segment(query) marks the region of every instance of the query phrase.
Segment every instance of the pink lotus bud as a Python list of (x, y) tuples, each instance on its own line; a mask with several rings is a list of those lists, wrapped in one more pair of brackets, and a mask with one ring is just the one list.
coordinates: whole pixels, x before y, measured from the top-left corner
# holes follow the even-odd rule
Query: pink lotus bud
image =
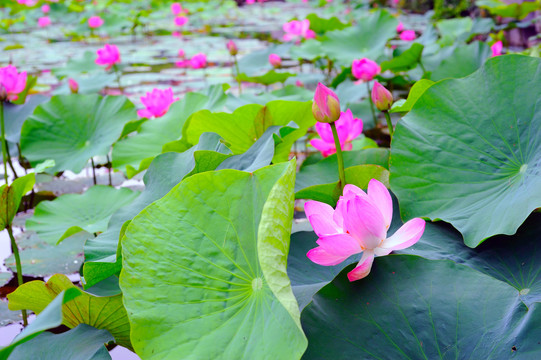
[(178, 57), (181, 58), (185, 58), (185, 51), (182, 49), (180, 49), (178, 53)]
[(177, 15), (183, 12), (182, 5), (179, 3), (172, 3), (171, 6), (171, 12), (174, 14), (172, 15)]
[(48, 4), (44, 4), (41, 8), (42, 12), (46, 14), (50, 11), (50, 6)]
[(279, 55), (272, 53), (274, 54), (270, 54), (268, 60), (269, 58), (269, 63), (275, 68), (279, 68), (281, 65), (281, 59)]
[(354, 60), (352, 66), (352, 73), (354, 77), (365, 82), (370, 81), (377, 75), (381, 72), (381, 67), (375, 62), (367, 58), (363, 58), (359, 60)]
[(96, 64), (101, 65), (107, 65), (106, 70), (110, 70), (112, 67), (114, 65), (121, 62), (120, 54), (118, 48), (114, 45), (105, 44), (104, 48), (98, 49), (97, 52), (97, 58), (95, 61)]
[(500, 40), (496, 42), (491, 46), (492, 56), (493, 57), (497, 56), (502, 55), (503, 45), (502, 41)]
[(404, 41), (412, 41), (416, 39), (416, 35), (414, 30), (404, 30), (400, 35), (400, 39)]
[(71, 93), (76, 94), (77, 94), (79, 90), (79, 86), (77, 82), (73, 79), (71, 77), (68, 81), (68, 83)]
[(404, 26), (402, 22), (401, 22), (397, 25), (396, 30), (397, 31), (395, 32), (400, 33), (404, 30)]
[(203, 53), (199, 53), (195, 55), (190, 59), (190, 65), (193, 69), (197, 69), (206, 67), (207, 63), (207, 59), (205, 54)]
[(188, 17), (184, 16), (178, 16), (177, 18), (176, 16), (174, 21), (176, 26), (184, 26), (188, 21), (189, 20)]
[(226, 46), (229, 52), (232, 56), (234, 56), (238, 54), (238, 49), (235, 42), (232, 40), (231, 40), (227, 42)]
[(388, 111), (391, 107), (393, 103), (393, 98), (391, 93), (382, 85), (376, 81), (372, 89), (371, 97), (374, 104), (378, 110), (383, 111)]
[(38, 26), (41, 27), (46, 27), (50, 25), (51, 24), (51, 20), (50, 19), (48, 16), (43, 16), (45, 17), (40, 17), (38, 20)]
[(331, 90), (324, 85), (320, 83), (318, 83), (315, 93), (314, 98), (312, 105), (312, 112), (315, 119), (319, 122), (328, 123), (332, 123), (339, 119), (341, 114), (339, 100), (336, 94)]
[(304, 83), (300, 80), (296, 80), (295, 85), (298, 87), (304, 87)]
[(97, 16), (93, 16), (88, 19), (88, 26), (91, 28), (97, 28), (101, 27), (104, 23), (104, 20), (100, 18), (102, 17)]
[(255, 0), (246, 0), (246, 4), (254, 4), (255, 2)]
[(145, 96), (141, 97), (141, 101), (145, 107), (144, 109), (138, 110), (138, 116), (147, 118), (156, 117), (160, 117), (166, 114), (170, 107), (172, 103), (179, 100), (179, 98), (174, 98), (173, 92), (171, 88), (163, 90), (157, 89), (153, 89), (152, 92), (148, 92)]
[(25, 90), (27, 79), (27, 73), (25, 72), (18, 73), (16, 67), (9, 64), (8, 66), (0, 68), (0, 101), (9, 100), (13, 101), (18, 99), (18, 95)]

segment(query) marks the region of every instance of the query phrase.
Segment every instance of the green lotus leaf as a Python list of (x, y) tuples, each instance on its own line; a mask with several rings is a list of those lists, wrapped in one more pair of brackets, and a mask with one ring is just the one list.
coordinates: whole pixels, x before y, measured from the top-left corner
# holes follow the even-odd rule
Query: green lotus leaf
[(430, 80), (426, 79), (421, 79), (414, 84), (410, 90), (407, 100), (400, 104), (399, 106), (397, 102), (394, 103), (392, 108), (390, 111), (391, 113), (400, 112), (409, 112), (415, 103), (418, 99), (434, 82)]
[(40, 104), (29, 118), (24, 123), (21, 134), (21, 146), (22, 154), (34, 165), (49, 159), (55, 160), (55, 166), (46, 170), (51, 173), (66, 170), (71, 170), (76, 173), (80, 172), (85, 166), (91, 157), (101, 155), (108, 155), (111, 146), (120, 136), (123, 128), (126, 123), (137, 118), (134, 105), (125, 97), (120, 96), (116, 97), (109, 96), (103, 97), (96, 95), (60, 95), (52, 97), (48, 102)]
[(295, 165), (293, 161), (263, 168), (252, 173), (229, 170), (201, 173), (188, 178), (171, 190), (166, 196), (147, 207), (129, 225), (122, 241), (123, 265), (120, 282), (132, 329), (131, 338), (137, 353), (143, 358), (184, 358), (188, 357), (216, 359), (262, 358), (268, 356), (281, 359), (299, 359), (307, 344), (298, 321), (299, 313), (286, 273), (286, 263), (293, 210), (293, 184)]
[(541, 165), (541, 144), (536, 133), (541, 127), (541, 115), (537, 113), (537, 93), (541, 88), (537, 81), (541, 59), (517, 55), (507, 55), (490, 59), (482, 69), (466, 78), (442, 81), (433, 85), (418, 99), (413, 108), (398, 124), (392, 143), (391, 160), (391, 187), (400, 201), (402, 218), (425, 217), (447, 221), (463, 234), (465, 244), (473, 248), (489, 237), (498, 234), (513, 234), (533, 210), (541, 205), (541, 179), (538, 175)]
[(491, 55), (490, 47), (485, 43), (477, 41), (470, 44), (456, 47), (450, 56), (445, 56), (439, 66), (432, 70), (430, 77), (431, 80), (436, 81), (448, 78), (460, 78), (471, 74), (480, 68)]
[(255, 76), (249, 76), (243, 73), (240, 74), (235, 78), (239, 81), (256, 83), (268, 86), (269, 85), (280, 82), (281, 83), (285, 82), (289, 78), (297, 75), (295, 73), (285, 72), (276, 72), (275, 70), (271, 70), (263, 75)]
[(406, 71), (413, 69), (419, 65), (423, 51), (424, 47), (422, 44), (417, 43), (413, 43), (410, 48), (404, 51), (400, 54), (392, 59), (381, 63), (381, 71), (391, 70), (391, 71), (396, 73)]

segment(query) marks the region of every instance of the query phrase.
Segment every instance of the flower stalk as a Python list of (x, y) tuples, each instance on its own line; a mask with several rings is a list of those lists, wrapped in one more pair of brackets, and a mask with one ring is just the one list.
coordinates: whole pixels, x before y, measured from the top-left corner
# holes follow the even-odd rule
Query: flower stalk
[(330, 123), (335, 143), (338, 165), (338, 169), (340, 182), (340, 186), (341, 190), (343, 190), (346, 184), (344, 165), (343, 156), (340, 141), (336, 127), (335, 121), (334, 123)]

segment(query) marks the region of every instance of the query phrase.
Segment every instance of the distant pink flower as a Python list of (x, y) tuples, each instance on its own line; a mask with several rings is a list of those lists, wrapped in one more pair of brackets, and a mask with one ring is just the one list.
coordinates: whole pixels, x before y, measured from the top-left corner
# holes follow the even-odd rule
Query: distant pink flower
[(414, 30), (404, 30), (400, 35), (400, 39), (404, 41), (412, 41), (416, 39), (416, 35)]
[(236, 44), (233, 40), (229, 40), (226, 45), (227, 50), (229, 51), (230, 55), (234, 56), (238, 54), (238, 48)]
[(500, 40), (496, 42), (491, 46), (492, 56), (493, 57), (497, 56), (502, 55), (503, 45), (502, 41)]
[[(352, 112), (349, 109), (345, 112), (341, 112), (341, 116), (335, 123), (342, 150), (351, 150), (352, 146), (351, 142), (361, 134), (362, 134), (363, 124), (362, 120), (357, 118), (353, 118)], [(337, 152), (330, 124), (326, 123), (318, 122), (315, 125), (316, 131), (321, 138), (311, 139), (310, 144), (321, 152), (324, 158)]]
[(295, 20), (285, 23), (282, 27), (285, 33), (283, 37), (284, 41), (292, 41), (290, 40), (300, 41), (301, 38), (310, 39), (317, 37), (313, 30), (310, 30), (310, 21), (307, 19), (301, 21)]
[(50, 19), (48, 16), (43, 16), (45, 17), (40, 17), (38, 20), (38, 26), (41, 27), (46, 27), (50, 25), (51, 24), (51, 20)]
[(384, 256), (395, 250), (405, 249), (415, 244), (421, 238), (425, 228), (425, 221), (420, 218), (415, 218), (407, 222), (388, 238), (387, 233), (391, 223), (393, 210), (392, 199), (389, 192), (383, 184), (375, 179), (369, 181), (367, 193), (354, 185), (346, 185), (335, 209), (324, 203), (309, 200), (305, 205), (305, 212), (318, 238), (317, 242), (318, 246), (307, 253), (308, 258), (319, 265), (328, 266), (336, 265), (344, 261), (353, 255), (362, 253), (362, 257), (355, 268), (347, 274), (349, 280), (354, 281), (364, 278), (370, 273), (375, 256)]
[(309, 1), (307, 0), (302, 0), (303, 3), (307, 3)]
[(88, 19), (88, 26), (91, 28), (97, 28), (101, 27), (104, 23), (104, 20), (99, 16), (93, 16)]
[(381, 67), (375, 62), (367, 58), (363, 58), (359, 60), (354, 60), (352, 64), (352, 73), (354, 77), (362, 81), (367, 82), (373, 80), (373, 78), (381, 72)]
[(7, 100), (14, 101), (18, 99), (18, 95), (23, 92), (26, 86), (27, 78), (27, 73), (25, 72), (18, 73), (17, 68), (12, 65), (8, 65), (8, 66), (0, 68), (0, 101)]
[(50, 11), (50, 6), (48, 4), (44, 4), (41, 8), (42, 12), (46, 14)]
[(400, 0), (393, 0), (393, 2), (395, 5), (399, 4)]
[(179, 98), (174, 98), (173, 92), (171, 88), (163, 90), (157, 89), (153, 89), (152, 92), (149, 92), (144, 96), (140, 98), (145, 108), (138, 110), (138, 116), (147, 118), (156, 117), (160, 117), (166, 114), (170, 107), (172, 103), (179, 100)]
[(296, 80), (295, 85), (298, 87), (304, 87), (304, 83), (300, 80)]
[(340, 109), (340, 104), (338, 96), (330, 89), (321, 83), (318, 83), (315, 91), (313, 100), (312, 105), (312, 113), (316, 121), (326, 123), (332, 123), (336, 121), (340, 118), (341, 114)]
[(68, 80), (68, 85), (72, 94), (73, 92), (74, 94), (78, 93), (79, 89), (79, 85), (74, 79), (70, 78)]
[(177, 37), (182, 37), (182, 33), (178, 31), (173, 31), (172, 34), (172, 36)]
[(112, 67), (114, 65), (121, 62), (120, 54), (118, 48), (114, 45), (105, 44), (104, 48), (98, 49), (97, 52), (97, 58), (95, 61), (96, 64), (101, 65), (107, 65), (106, 70), (110, 70)]
[(183, 49), (179, 49), (178, 53), (178, 57), (181, 58), (185, 58), (185, 51)]
[(178, 26), (184, 26), (188, 21), (189, 20), (188, 17), (184, 16), (178, 16), (180, 17), (175, 17), (175, 25)]
[(171, 4), (171, 13), (172, 11), (173, 15), (177, 15), (184, 11), (181, 4), (176, 2)]
[(269, 63), (275, 68), (277, 68), (281, 66), (281, 59), (279, 55), (272, 53), (274, 54), (270, 54), (268, 60), (269, 58)]
[(246, 4), (254, 4), (255, 2), (255, 0), (246, 0)]
[(38, 2), (38, 0), (17, 0), (17, 4), (18, 3), (22, 5), (25, 5), (29, 7), (31, 7), (35, 6)]
[(396, 28), (396, 32), (399, 33), (400, 33), (404, 30), (404, 26), (402, 22), (399, 22), (399, 23)]
[(190, 65), (193, 69), (197, 69), (206, 67), (207, 63), (207, 59), (205, 54), (203, 53), (199, 53), (195, 55), (190, 59)]

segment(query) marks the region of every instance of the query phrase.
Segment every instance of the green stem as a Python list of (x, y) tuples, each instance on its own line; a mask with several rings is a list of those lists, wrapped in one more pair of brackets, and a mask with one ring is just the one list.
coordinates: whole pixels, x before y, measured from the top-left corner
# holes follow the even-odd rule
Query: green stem
[(391, 139), (392, 142), (392, 139), (394, 131), (392, 122), (389, 114), (388, 111), (383, 111), (383, 112), (385, 115)]
[(426, 70), (421, 60), (420, 58), (418, 62), (423, 72), (423, 78), (426, 74)]
[(236, 71), (236, 75), (239, 89), (239, 95), (243, 94), (242, 93), (242, 83), (240, 79), (239, 78), (240, 73), (238, 65), (238, 63), (236, 55), (234, 55), (234, 62)]
[(7, 140), (4, 141), (6, 142), (7, 158), (8, 164), (10, 168), (13, 173), (14, 177), (14, 179), (16, 179), (18, 178), (18, 174), (16, 172), (13, 164), (12, 159), (10, 155), (9, 148), (7, 141)]
[(114, 64), (113, 67), (115, 73), (118, 86), (120, 91), (123, 92), (122, 86), (121, 86), (119, 70), (116, 64)]
[[(18, 285), (19, 287), (23, 285), (23, 281), (22, 268), (21, 262), (19, 254), (18, 247), (14, 238), (12, 229), (11, 224), (10, 224), (6, 226), (9, 236), (11, 240), (12, 250), (16, 261), (16, 265)], [(23, 309), (22, 312), (23, 320), (23, 324), (25, 327), (28, 325), (27, 314), (26, 310)]]
[(4, 101), (0, 100), (0, 121), (1, 131), (2, 151), (2, 155), (4, 171), (4, 177), (5, 183), (7, 186), (8, 182), (7, 163), (7, 149), (5, 137), (4, 111), (4, 107), (3, 102)]
[(96, 175), (95, 170), (95, 164), (93, 158), (91, 158), (92, 171), (93, 177), (93, 182), (95, 186), (97, 183)]
[(106, 157), (107, 158), (108, 168), (109, 185), (112, 186), (113, 186), (112, 179), (112, 164), (110, 160), (108, 153)]
[(366, 82), (367, 89), (368, 93), (368, 98), (370, 105), (372, 115), (374, 123), (375, 124), (377, 124), (377, 121), (375, 113), (374, 105), (372, 101), (371, 94), (371, 90), (369, 84), (369, 82)]
[(346, 184), (344, 166), (343, 156), (339, 138), (336, 127), (335, 123), (334, 122), (330, 124), (332, 131), (335, 143), (337, 157), (338, 163), (339, 176), (341, 189), (343, 190)]

